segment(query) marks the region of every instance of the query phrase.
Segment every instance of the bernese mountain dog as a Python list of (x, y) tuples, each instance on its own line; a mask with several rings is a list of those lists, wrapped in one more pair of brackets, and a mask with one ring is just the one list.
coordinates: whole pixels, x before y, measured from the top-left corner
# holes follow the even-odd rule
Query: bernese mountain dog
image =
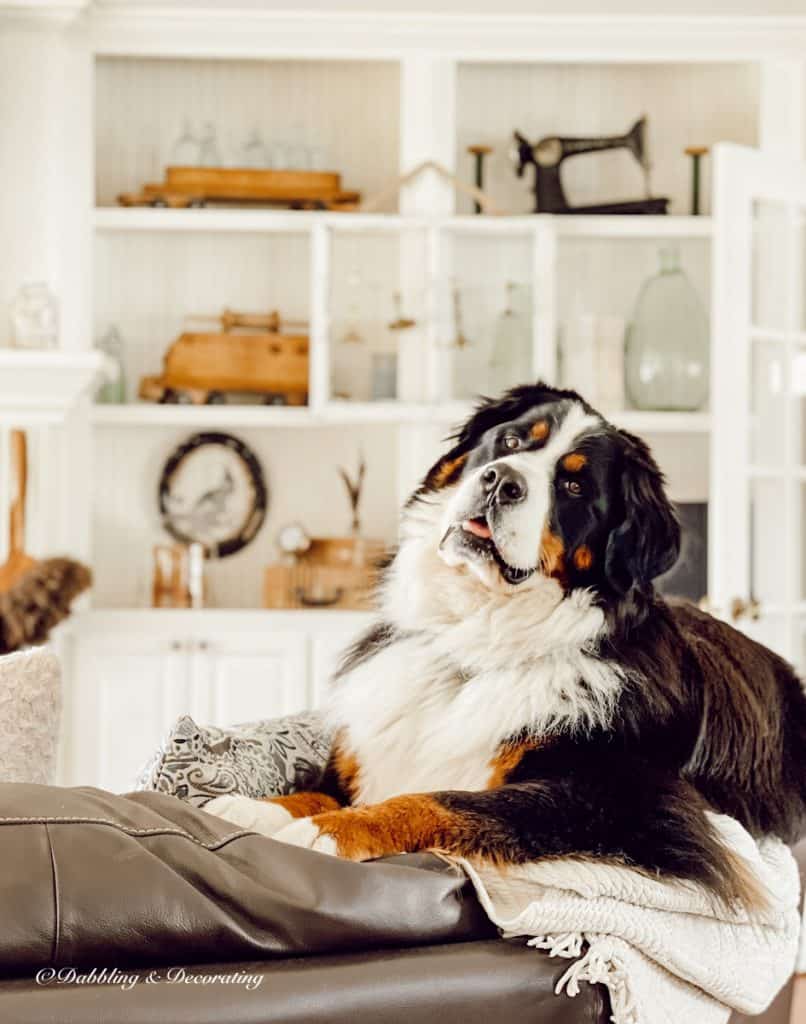
[(756, 902), (758, 896), (740, 862), (718, 842), (707, 811), (730, 814), (755, 836), (772, 834), (791, 842), (803, 833), (806, 805), (806, 699), (800, 680), (779, 656), (692, 605), (665, 601), (652, 584), (678, 557), (681, 532), (660, 471), (645, 442), (608, 422), (574, 392), (536, 384), (481, 403), (403, 509), (400, 545), (380, 584), (378, 622), (348, 651), (335, 677), (329, 714), (336, 738), (319, 789), (262, 802), (223, 796), (207, 808), (286, 842), (360, 861), (420, 849), (511, 864), (566, 856), (610, 859), (653, 875), (698, 882), (726, 901)]

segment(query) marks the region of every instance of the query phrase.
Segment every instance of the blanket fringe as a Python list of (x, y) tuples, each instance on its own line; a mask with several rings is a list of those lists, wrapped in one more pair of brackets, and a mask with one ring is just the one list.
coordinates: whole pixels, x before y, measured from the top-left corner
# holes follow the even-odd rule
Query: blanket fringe
[(631, 995), (626, 974), (621, 965), (593, 940), (583, 955), (583, 948), (586, 940), (582, 933), (572, 932), (558, 935), (541, 935), (530, 939), (527, 944), (533, 948), (547, 951), (550, 957), (572, 958), (576, 960), (561, 977), (555, 987), (555, 994), (560, 995), (564, 990), (569, 997), (576, 997), (580, 990), (580, 983), (604, 984), (609, 991), (613, 1024), (638, 1024), (637, 1010)]

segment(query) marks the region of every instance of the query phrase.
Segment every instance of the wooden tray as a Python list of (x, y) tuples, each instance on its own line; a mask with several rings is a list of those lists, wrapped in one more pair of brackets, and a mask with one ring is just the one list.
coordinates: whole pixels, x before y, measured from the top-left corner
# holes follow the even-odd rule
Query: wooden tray
[(145, 185), (139, 193), (125, 193), (118, 196), (118, 203), (125, 206), (161, 206), (180, 207), (204, 205), (207, 201), (228, 202), (257, 202), (298, 206), (310, 206), (333, 209), (357, 204), (360, 200), (360, 193), (341, 190), (341, 175), (334, 172), (168, 166), (163, 183)]

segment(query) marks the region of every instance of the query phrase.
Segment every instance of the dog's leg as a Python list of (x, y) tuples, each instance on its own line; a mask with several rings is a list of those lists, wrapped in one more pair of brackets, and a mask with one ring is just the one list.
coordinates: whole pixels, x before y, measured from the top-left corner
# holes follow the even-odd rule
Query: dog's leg
[(268, 836), (273, 836), (296, 818), (305, 818), (325, 812), (335, 812), (340, 806), (339, 802), (331, 796), (317, 792), (300, 792), (285, 796), (256, 799), (236, 794), (217, 797), (207, 803), (203, 809), (208, 812), (249, 830)]
[(277, 835), (276, 839), (358, 861), (396, 854), (431, 849), (472, 859), (479, 858), (503, 864), (528, 862), (548, 857), (571, 856), (607, 859), (657, 875), (696, 881), (728, 900), (739, 899), (751, 905), (760, 899), (742, 862), (724, 849), (706, 814), (706, 805), (692, 785), (674, 778), (650, 780), (635, 767), (627, 780), (623, 771), (608, 779), (606, 767), (599, 778), (588, 781), (582, 778), (549, 779), (508, 785), (482, 792), (446, 792), (398, 796), (379, 804), (326, 812), (292, 822)]
[(256, 799), (239, 795), (228, 795), (215, 798), (204, 805), (204, 810), (247, 829), (272, 837), (295, 819), (308, 818), (325, 812), (333, 813), (350, 801), (352, 788), (357, 770), (351, 758), (343, 752), (340, 737), (336, 737), (330, 756), (318, 785), (320, 790), (311, 792), (303, 791), (284, 796)]

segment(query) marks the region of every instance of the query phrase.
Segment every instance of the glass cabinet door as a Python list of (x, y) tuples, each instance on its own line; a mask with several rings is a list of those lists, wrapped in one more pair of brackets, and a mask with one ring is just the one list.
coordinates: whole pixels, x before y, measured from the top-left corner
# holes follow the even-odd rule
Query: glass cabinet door
[(806, 494), (806, 449), (804, 445), (804, 399), (806, 392), (806, 336), (804, 320), (804, 219), (806, 215), (806, 167), (781, 157), (728, 145), (717, 147), (714, 181), (714, 316), (712, 481), (709, 597), (714, 610), (803, 669), (806, 664), (806, 546), (803, 535)]

